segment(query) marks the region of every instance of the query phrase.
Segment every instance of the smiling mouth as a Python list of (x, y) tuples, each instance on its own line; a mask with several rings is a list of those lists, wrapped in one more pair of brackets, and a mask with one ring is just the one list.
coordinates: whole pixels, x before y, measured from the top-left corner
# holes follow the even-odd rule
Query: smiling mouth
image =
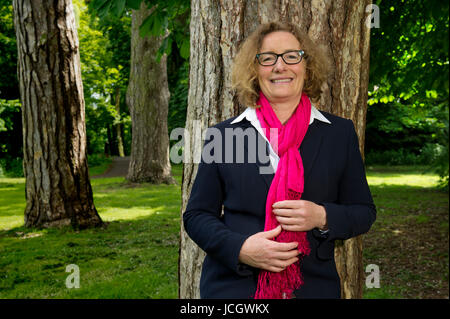
[(273, 83), (288, 83), (292, 81), (292, 78), (285, 78), (283, 79), (277, 79), (269, 80)]

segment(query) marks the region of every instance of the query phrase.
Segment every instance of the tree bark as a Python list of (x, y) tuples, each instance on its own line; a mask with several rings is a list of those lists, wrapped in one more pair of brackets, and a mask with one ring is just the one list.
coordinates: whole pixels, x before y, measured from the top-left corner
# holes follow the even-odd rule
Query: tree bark
[[(118, 122), (115, 126), (117, 138), (118, 152), (118, 153), (120, 157), (124, 157), (125, 156), (123, 142), (121, 126), (120, 122)], [(118, 85), (115, 90), (115, 109), (118, 115), (120, 121), (120, 88)]]
[[(197, 0), (191, 2), (190, 41), (191, 45), (190, 68), (190, 86), (189, 90), (186, 129), (190, 133), (189, 138), (191, 155), (200, 150), (202, 142), (200, 135), (195, 133), (242, 112), (244, 107), (239, 105), (231, 89), (230, 73), (232, 60), (236, 54), (238, 46), (259, 24), (274, 20), (281, 21), (290, 21), (299, 25), (319, 45), (325, 46), (335, 67), (324, 87), (324, 92), (320, 102), (315, 105), (320, 109), (353, 120), (359, 137), (361, 152), (363, 153), (369, 65), (369, 41), (370, 31), (365, 25), (366, 14), (365, 7), (370, 4), (369, 0), (355, 2), (350, 0), (325, 1), (319, 0), (241, 1), (243, 0), (219, 1)], [(362, 257), (362, 241), (360, 236), (336, 245), (335, 257), (341, 280), (342, 298), (361, 298), (363, 278)], [(204, 252), (190, 240), (181, 224), (180, 258), (179, 263), (179, 298), (199, 298), (199, 281)], [(185, 163), (184, 167), (182, 191), (182, 211), (184, 213), (198, 166), (192, 163)]]
[(79, 46), (72, 4), (69, 0), (48, 1), (40, 0), (14, 0), (14, 21), (16, 30), (18, 53), (18, 76), (20, 87), (22, 110), (24, 156), (23, 164), (26, 181), (26, 194), (25, 227), (47, 227), (71, 225), (77, 228), (84, 228), (90, 226), (100, 226), (102, 222), (95, 208), (88, 172), (86, 148), (85, 109), (80, 67)]
[(132, 123), (132, 140), (130, 164), (127, 179), (133, 182), (168, 183), (175, 183), (171, 173), (171, 166), (169, 160), (169, 140), (167, 122), (169, 95), (166, 62), (167, 58), (165, 54), (158, 64), (155, 57), (163, 39), (150, 36), (143, 38), (139, 35), (139, 27), (151, 11), (142, 2), (140, 10), (132, 10), (132, 23), (130, 76), (127, 94), (127, 102), (130, 112)]

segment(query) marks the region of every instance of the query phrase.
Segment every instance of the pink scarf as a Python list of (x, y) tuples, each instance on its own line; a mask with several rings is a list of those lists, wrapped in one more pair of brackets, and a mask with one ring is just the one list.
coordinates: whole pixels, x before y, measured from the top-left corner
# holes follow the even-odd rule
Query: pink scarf
[[(299, 148), (307, 131), (309, 125), (311, 109), (311, 104), (307, 95), (302, 94), (298, 107), (285, 125), (280, 122), (266, 97), (261, 92), (256, 105), (262, 105), (256, 111), (258, 119), (268, 139), (280, 158), (275, 175), (269, 189), (266, 205), (265, 231), (272, 230), (279, 225), (272, 211), (273, 203), (285, 200), (296, 200), (301, 198), (304, 187), (304, 171), (302, 159), (300, 155)], [(290, 299), (294, 290), (299, 288), (303, 283), (300, 271), (300, 259), (279, 273), (261, 270), (259, 274), (258, 283), (255, 299)], [(310, 249), (305, 232), (294, 232), (282, 230), (279, 236), (274, 239), (278, 242), (299, 242), (298, 249), (302, 255), (309, 255)], [(277, 128), (278, 144), (277, 146), (269, 137), (271, 128)]]

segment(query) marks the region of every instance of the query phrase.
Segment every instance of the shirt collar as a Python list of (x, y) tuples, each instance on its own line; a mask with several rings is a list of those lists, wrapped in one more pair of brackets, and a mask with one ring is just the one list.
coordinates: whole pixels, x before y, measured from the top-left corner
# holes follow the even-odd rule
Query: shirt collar
[[(244, 119), (246, 119), (250, 122), (258, 121), (257, 120), (256, 109), (251, 107), (247, 107), (247, 109), (232, 121), (230, 124), (234, 124), (240, 122)], [(316, 108), (311, 103), (311, 112), (309, 125), (311, 125), (315, 119), (326, 123), (331, 124), (331, 122)]]

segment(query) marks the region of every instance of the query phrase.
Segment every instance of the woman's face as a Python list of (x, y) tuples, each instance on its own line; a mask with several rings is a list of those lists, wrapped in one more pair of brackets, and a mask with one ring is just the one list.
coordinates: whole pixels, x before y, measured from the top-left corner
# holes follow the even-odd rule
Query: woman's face
[[(296, 104), (300, 99), (304, 83), (306, 69), (304, 60), (297, 64), (290, 65), (286, 64), (280, 56), (277, 60), (276, 64), (271, 66), (263, 66), (259, 64), (257, 69), (259, 85), (262, 92), (270, 102), (286, 102), (290, 100), (296, 100)], [(302, 49), (299, 42), (295, 36), (289, 32), (283, 31), (277, 31), (268, 34), (264, 37), (261, 48), (258, 53), (269, 52), (280, 54), (292, 50), (298, 50)]]

